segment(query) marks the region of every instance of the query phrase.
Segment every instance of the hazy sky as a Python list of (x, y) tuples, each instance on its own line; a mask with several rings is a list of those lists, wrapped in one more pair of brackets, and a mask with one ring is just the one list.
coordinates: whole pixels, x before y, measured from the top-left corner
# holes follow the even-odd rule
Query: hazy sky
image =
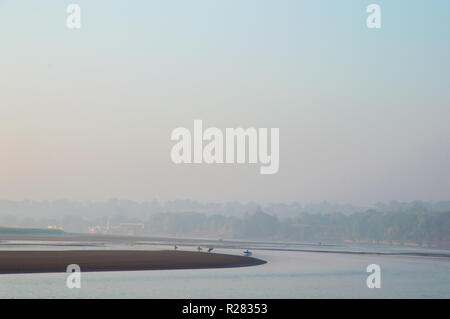
[[(369, 204), (378, 201), (423, 199), (427, 200), (450, 199), (450, 1), (324, 1), (274, 0), (82, 1), (44, 1), (0, 0), (0, 199), (53, 199), (102, 200), (114, 197), (137, 200), (168, 199), (271, 201), (313, 201), (322, 200)], [(259, 175), (259, 165), (175, 165), (170, 160), (171, 131), (180, 125), (192, 129), (194, 119), (202, 119), (205, 127), (280, 127), (280, 171), (274, 175)], [(376, 30), (366, 28), (366, 6), (371, 3), (381, 4), (383, 28)], [(81, 5), (81, 30), (69, 30), (66, 26), (66, 6), (73, 2)]]

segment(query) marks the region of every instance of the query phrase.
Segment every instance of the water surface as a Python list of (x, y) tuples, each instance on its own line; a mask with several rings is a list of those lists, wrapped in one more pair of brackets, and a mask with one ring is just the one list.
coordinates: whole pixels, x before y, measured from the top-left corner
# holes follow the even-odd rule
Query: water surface
[[(434, 257), (333, 253), (273, 250), (253, 250), (253, 256), (268, 261), (267, 264), (249, 267), (222, 269), (138, 271), (115, 272), (100, 272), (82, 273), (82, 289), (70, 289), (66, 287), (66, 273), (0, 275), (0, 298), (450, 298), (450, 257)], [(381, 266), (381, 289), (369, 289), (366, 285), (366, 266), (376, 263)], [(242, 249), (215, 249), (216, 252), (242, 254)], [(47, 249), (70, 249), (67, 247), (43, 247)], [(30, 249), (29, 245), (16, 247), (13, 249)], [(98, 247), (76, 247), (76, 249), (98, 249)], [(149, 247), (139, 247), (139, 249), (149, 249)], [(161, 249), (161, 247), (153, 247), (150, 249)], [(43, 249), (37, 246), (32, 249)], [(104, 247), (109, 250), (114, 247)]]

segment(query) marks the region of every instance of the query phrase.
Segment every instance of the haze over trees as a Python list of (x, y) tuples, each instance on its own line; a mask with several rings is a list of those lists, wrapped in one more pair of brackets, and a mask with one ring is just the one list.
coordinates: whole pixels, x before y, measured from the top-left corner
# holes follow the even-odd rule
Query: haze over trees
[(26, 201), (20, 202), (0, 201), (0, 226), (45, 228), (50, 227), (63, 229), (69, 232), (78, 232), (85, 233), (93, 230), (98, 233), (122, 234), (153, 236), (199, 237), (241, 239), (340, 243), (344, 241), (350, 242), (396, 244), (411, 244), (450, 248), (450, 202), (429, 202), (417, 201), (409, 203), (392, 202), (387, 204), (379, 202), (371, 208), (355, 207), (351, 205), (338, 205), (325, 202), (314, 204), (301, 205), (297, 203), (287, 204), (270, 204), (262, 207), (254, 203), (243, 204), (238, 202), (226, 203), (200, 203), (193, 201), (172, 201), (161, 204), (155, 201), (140, 203), (132, 201), (111, 200), (107, 202), (81, 202), (65, 201), (43, 202)]

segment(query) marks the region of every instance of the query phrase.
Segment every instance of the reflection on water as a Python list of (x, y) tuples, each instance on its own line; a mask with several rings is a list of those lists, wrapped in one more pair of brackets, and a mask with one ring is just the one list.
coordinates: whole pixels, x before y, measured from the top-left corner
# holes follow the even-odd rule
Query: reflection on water
[[(253, 250), (253, 256), (269, 261), (267, 264), (252, 267), (221, 269), (137, 271), (82, 273), (82, 289), (67, 289), (66, 284), (66, 275), (62, 273), (56, 274), (34, 274), (0, 275), (0, 298), (7, 298), (450, 298), (450, 258), (440, 257), (367, 255), (363, 254), (342, 254), (295, 251)], [(369, 289), (366, 285), (366, 266), (374, 263), (381, 266), (381, 289)], [(98, 247), (71, 247), (26, 246), (14, 246), (15, 249), (98, 249)], [(216, 248), (213, 252), (242, 254), (242, 249), (230, 249)], [(161, 249), (161, 246), (141, 246), (137, 249)], [(118, 249), (116, 245), (102, 249)], [(182, 247), (186, 250), (195, 248)]]

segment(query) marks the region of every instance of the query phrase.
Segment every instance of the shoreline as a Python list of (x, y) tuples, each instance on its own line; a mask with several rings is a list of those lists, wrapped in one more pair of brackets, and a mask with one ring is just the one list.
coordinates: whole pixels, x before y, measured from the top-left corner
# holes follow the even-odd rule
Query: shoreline
[(164, 250), (156, 251), (126, 250), (66, 250), (62, 251), (0, 251), (0, 274), (43, 273), (51, 273), (66, 272), (67, 265), (76, 264), (80, 266), (82, 272), (110, 271), (166, 270), (185, 269), (202, 269), (243, 267), (261, 265), (266, 263), (266, 261), (252, 257), (214, 253)]
[(156, 237), (152, 238), (133, 237), (121, 236), (94, 236), (90, 235), (66, 236), (57, 236), (53, 237), (43, 236), (0, 236), (0, 252), (2, 247), (26, 246), (35, 247), (35, 246), (62, 247), (97, 247), (100, 249), (113, 245), (117, 247), (124, 246), (133, 246), (137, 247), (154, 246), (158, 246), (163, 250), (168, 250), (167, 248), (175, 245), (181, 247), (195, 247), (199, 246), (226, 249), (247, 249), (255, 251), (276, 251), (299, 252), (362, 255), (397, 256), (414, 257), (445, 258), (450, 258), (450, 251), (443, 250), (435, 251), (426, 248), (421, 251), (417, 251), (406, 249), (395, 251), (359, 250), (355, 247), (341, 250), (331, 250), (332, 245), (319, 245), (311, 244), (309, 249), (299, 247), (309, 246), (303, 243), (294, 244), (297, 248), (288, 248), (277, 242), (270, 242), (271, 247), (259, 247), (254, 245), (269, 243), (265, 242), (220, 240), (208, 240), (172, 238), (160, 238)]

